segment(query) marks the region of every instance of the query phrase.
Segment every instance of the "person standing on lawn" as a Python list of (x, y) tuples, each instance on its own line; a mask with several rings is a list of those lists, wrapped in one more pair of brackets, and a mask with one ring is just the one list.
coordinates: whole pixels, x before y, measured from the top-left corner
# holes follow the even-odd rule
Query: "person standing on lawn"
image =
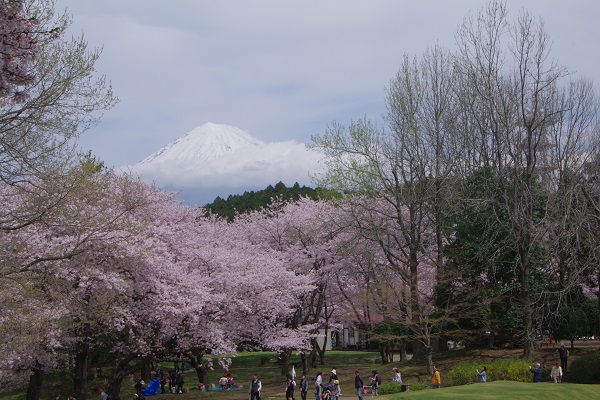
[(250, 396), (250, 400), (261, 400), (260, 396), (260, 392), (262, 388), (262, 385), (260, 379), (259, 381), (256, 374), (252, 376), (252, 380), (250, 386), (249, 392)]
[(554, 381), (554, 383), (561, 383), (562, 375), (563, 375), (561, 366), (559, 362), (556, 362), (554, 366), (552, 368), (550, 376)]
[(288, 374), (287, 376), (286, 389), (286, 399), (289, 400), (294, 400), (294, 389), (296, 385), (296, 383), (292, 375)]
[(530, 366), (529, 368), (531, 373), (533, 373), (533, 382), (536, 383), (540, 383), (542, 380), (542, 369), (539, 362), (535, 364), (535, 369), (534, 369)]
[(315, 396), (316, 400), (320, 400), (322, 392), (322, 372), (320, 371), (318, 371), (315, 380), (315, 385), (314, 383), (315, 389)]
[(355, 370), (355, 388), (357, 389), (358, 395), (358, 399), (360, 400), (364, 400), (363, 393), (363, 385), (364, 387), (363, 381), (360, 375), (359, 370)]
[(481, 371), (477, 370), (476, 370), (478, 377), (478, 381), (482, 383), (486, 382), (487, 380), (486, 368), (484, 365)]
[(431, 380), (432, 388), (435, 389), (440, 388), (441, 386), (441, 377), (440, 373), (437, 369), (435, 365), (433, 365), (432, 368), (433, 372)]
[(300, 380), (301, 399), (303, 400), (307, 400), (307, 395), (309, 383), (308, 378), (307, 380), (306, 375), (302, 375), (301, 382)]
[(567, 365), (568, 361), (569, 353), (568, 349), (566, 349), (564, 343), (562, 343), (560, 348), (556, 350), (558, 354), (559, 355), (561, 364), (562, 372), (565, 373), (567, 372)]

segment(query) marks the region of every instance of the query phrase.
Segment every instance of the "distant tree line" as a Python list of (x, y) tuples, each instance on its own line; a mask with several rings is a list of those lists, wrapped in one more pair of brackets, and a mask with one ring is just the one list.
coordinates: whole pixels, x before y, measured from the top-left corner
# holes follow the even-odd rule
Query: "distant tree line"
[(247, 191), (240, 195), (230, 195), (225, 199), (218, 197), (211, 203), (206, 204), (204, 207), (206, 216), (215, 215), (227, 219), (230, 223), (235, 219), (236, 215), (259, 210), (271, 204), (276, 198), (285, 201), (296, 201), (302, 198), (308, 198), (312, 200), (331, 198), (336, 192), (319, 188), (313, 188), (305, 186), (301, 186), (296, 182), (292, 187), (288, 187), (281, 181), (274, 186), (268, 185), (265, 189), (256, 191)]

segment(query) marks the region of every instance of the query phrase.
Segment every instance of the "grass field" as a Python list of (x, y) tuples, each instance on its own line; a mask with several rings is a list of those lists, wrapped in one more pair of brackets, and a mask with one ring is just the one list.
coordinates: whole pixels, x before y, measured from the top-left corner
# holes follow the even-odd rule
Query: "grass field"
[[(377, 400), (422, 399), (508, 399), (514, 400), (537, 399), (600, 400), (600, 385), (585, 385), (544, 383), (538, 384), (501, 381), (453, 387), (443, 387), (437, 390), (428, 389), (377, 397)], [(200, 391), (195, 389), (198, 381), (194, 371), (187, 371), (184, 387), (190, 388), (190, 393), (178, 395), (167, 394), (153, 396), (148, 399), (155, 400), (248, 400), (248, 385), (253, 374), (257, 374), (263, 385), (262, 396), (264, 400), (285, 400), (285, 379), (282, 375), (275, 353), (261, 352), (258, 353), (243, 353), (234, 358), (231, 367), (231, 371), (237, 384), (244, 385), (242, 390), (225, 392)], [(310, 381), (308, 400), (314, 400), (312, 383), (317, 371), (322, 371), (326, 382), (332, 368), (336, 368), (341, 383), (342, 393), (341, 400), (357, 400), (354, 388), (354, 370), (359, 369), (365, 382), (373, 369), (378, 370), (385, 382), (391, 380), (393, 366), (399, 366), (405, 383), (430, 382), (425, 366), (414, 362), (399, 362), (392, 364), (380, 364), (379, 353), (363, 351), (335, 351), (327, 353), (325, 365), (311, 370), (308, 377)], [(494, 352), (460, 352), (439, 353), (435, 363), (442, 372), (442, 381), (445, 374), (455, 363), (466, 360), (490, 363), (496, 358), (501, 358), (514, 355)], [(42, 399), (54, 399), (55, 395), (60, 395), (62, 399), (67, 399), (73, 385), (67, 373), (48, 376), (43, 385)], [(0, 392), (0, 400), (24, 400), (24, 390)], [(134, 381), (125, 380), (122, 387), (121, 398), (125, 400), (133, 399)], [(209, 373), (209, 382), (217, 384), (224, 371), (214, 359), (215, 370)], [(90, 392), (93, 387), (106, 385), (102, 376), (98, 380), (89, 382), (88, 400), (98, 400), (98, 394)], [(297, 383), (301, 374), (300, 358), (294, 355), (291, 361), (296, 365)], [(172, 363), (161, 362), (163, 369), (168, 370), (172, 368)], [(547, 359), (551, 360), (552, 351), (548, 349)], [(296, 400), (300, 400), (300, 394), (298, 389), (295, 394)], [(368, 393), (364, 400), (374, 400)], [(540, 351), (539, 358), (543, 359), (545, 353)]]
[[(537, 384), (502, 381), (477, 384), (413, 392), (409, 392), (385, 396), (379, 396), (377, 400), (397, 400), (404, 399), (411, 400), (430, 399), (434, 400), (457, 399), (470, 399), (485, 400), (489, 399), (500, 400), (544, 399), (553, 400), (585, 400), (600, 399), (600, 386), (596, 385), (589, 385), (542, 383)], [(371, 400), (368, 397), (364, 400)]]

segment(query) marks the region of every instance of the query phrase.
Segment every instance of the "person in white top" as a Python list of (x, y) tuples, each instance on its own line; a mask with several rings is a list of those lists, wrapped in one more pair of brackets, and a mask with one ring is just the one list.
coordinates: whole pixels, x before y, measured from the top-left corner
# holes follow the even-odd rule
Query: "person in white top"
[(315, 383), (315, 396), (316, 400), (320, 400), (322, 392), (322, 373), (323, 372), (319, 371), (316, 376)]
[(402, 384), (402, 380), (401, 375), (398, 368), (393, 368), (394, 374), (393, 378), (392, 379), (393, 382), (397, 382), (401, 384)]
[(561, 383), (561, 379), (563, 374), (561, 366), (559, 362), (556, 362), (554, 366), (552, 368), (550, 376), (554, 381), (556, 383)]

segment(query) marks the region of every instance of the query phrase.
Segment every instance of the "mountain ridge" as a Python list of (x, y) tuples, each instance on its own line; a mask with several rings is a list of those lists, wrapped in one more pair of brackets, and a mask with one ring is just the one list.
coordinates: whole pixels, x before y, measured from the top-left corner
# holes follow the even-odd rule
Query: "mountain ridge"
[(160, 149), (142, 160), (139, 164), (148, 164), (187, 160), (192, 161), (208, 161), (217, 159), (228, 153), (232, 153), (241, 148), (262, 148), (267, 144), (239, 128), (230, 125), (208, 122), (193, 129), (183, 136), (164, 146)]

